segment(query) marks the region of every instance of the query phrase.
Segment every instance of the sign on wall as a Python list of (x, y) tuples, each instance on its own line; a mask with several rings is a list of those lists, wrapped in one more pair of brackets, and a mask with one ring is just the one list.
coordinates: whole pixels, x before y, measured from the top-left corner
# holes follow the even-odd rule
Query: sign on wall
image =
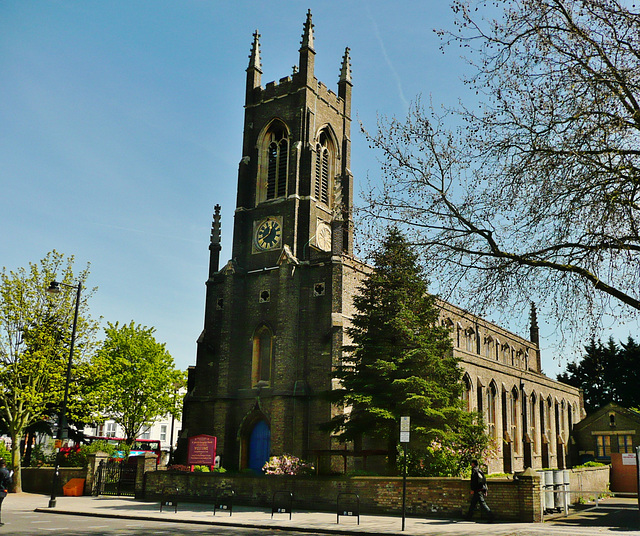
[(217, 437), (208, 435), (202, 434), (196, 436), (190, 437), (188, 441), (188, 456), (187, 465), (214, 465), (216, 454), (216, 447)]

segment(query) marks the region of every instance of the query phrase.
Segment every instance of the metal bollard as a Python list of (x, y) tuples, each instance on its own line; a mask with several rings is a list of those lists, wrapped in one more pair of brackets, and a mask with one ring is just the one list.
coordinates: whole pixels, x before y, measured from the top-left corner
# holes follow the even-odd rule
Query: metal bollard
[(549, 470), (544, 472), (545, 503), (545, 510), (550, 511), (554, 509), (554, 504), (553, 481), (553, 471)]
[(569, 507), (571, 503), (570, 498), (570, 471), (566, 469), (563, 472), (563, 482), (564, 510), (565, 516), (567, 516)]
[(564, 493), (562, 493), (564, 484), (563, 471), (561, 470), (554, 470), (553, 473), (554, 500), (554, 507), (560, 511), (564, 510), (564, 506), (565, 500)]

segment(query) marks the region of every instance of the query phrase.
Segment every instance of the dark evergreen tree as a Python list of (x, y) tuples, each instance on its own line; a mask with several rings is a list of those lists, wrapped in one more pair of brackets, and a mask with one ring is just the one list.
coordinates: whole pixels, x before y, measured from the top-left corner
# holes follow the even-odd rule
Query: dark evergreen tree
[(615, 381), (614, 385), (616, 390), (619, 403), (624, 406), (630, 408), (640, 408), (640, 344), (636, 343), (632, 337), (628, 337), (627, 342), (621, 344), (617, 357), (615, 365)]
[(620, 346), (611, 338), (604, 344), (600, 341), (592, 340), (585, 348), (585, 354), (578, 362), (568, 364), (565, 372), (558, 375), (557, 380), (583, 389), (584, 395), (585, 409), (589, 413), (609, 403), (614, 402), (626, 407), (640, 407), (640, 391), (637, 387), (640, 380), (640, 369), (638, 365), (640, 358), (640, 346), (630, 336), (627, 341)]
[(448, 330), (439, 325), (435, 297), (428, 294), (428, 283), (414, 253), (397, 228), (390, 228), (379, 250), (373, 254), (373, 270), (365, 280), (354, 302), (357, 312), (348, 331), (352, 344), (345, 347), (345, 361), (337, 368), (336, 377), (340, 380), (341, 388), (332, 392), (333, 400), (347, 410), (328, 423), (326, 428), (337, 433), (341, 440), (358, 440), (364, 437), (380, 439), (386, 444), (390, 470), (395, 470), (400, 416), (411, 417), (412, 444), (425, 446), (434, 443), (445, 445), (453, 452), (477, 452), (485, 446), (487, 439), (477, 414), (469, 414), (461, 407), (462, 372), (453, 353)]

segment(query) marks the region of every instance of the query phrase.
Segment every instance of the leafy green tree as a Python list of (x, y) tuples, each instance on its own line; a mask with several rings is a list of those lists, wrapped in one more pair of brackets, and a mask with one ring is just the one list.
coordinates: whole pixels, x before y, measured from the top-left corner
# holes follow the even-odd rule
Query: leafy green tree
[(640, 346), (630, 336), (625, 344), (619, 345), (614, 342), (613, 337), (609, 339), (606, 345), (599, 341), (592, 340), (585, 348), (585, 355), (577, 362), (567, 364), (566, 372), (557, 375), (558, 380), (582, 389), (584, 393), (585, 410), (589, 413), (611, 402), (615, 402), (625, 407), (633, 408), (640, 406), (640, 392), (638, 388), (640, 381), (640, 370), (637, 364), (640, 360)]
[(434, 296), (428, 294), (428, 283), (417, 262), (417, 257), (397, 228), (390, 228), (379, 250), (373, 254), (373, 270), (366, 278), (354, 302), (357, 311), (347, 332), (353, 342), (345, 348), (347, 354), (335, 374), (342, 386), (329, 395), (346, 410), (336, 416), (325, 426), (343, 440), (359, 440), (362, 436), (384, 441), (388, 452), (389, 470), (395, 470), (400, 416), (411, 417), (412, 438), (417, 444), (428, 445), (434, 442), (462, 447), (465, 438), (470, 437), (480, 445), (487, 440), (478, 416), (467, 413), (462, 406), (462, 372), (453, 353), (448, 330), (439, 325)]
[(105, 339), (98, 353), (97, 361), (101, 366), (103, 373), (101, 388), (105, 401), (102, 411), (103, 417), (112, 419), (124, 429), (126, 444), (131, 445), (145, 426), (151, 423), (156, 418), (170, 413), (179, 416), (179, 407), (176, 403), (176, 390), (184, 384), (184, 374), (175, 368), (173, 359), (166, 349), (164, 343), (158, 343), (154, 337), (155, 329), (137, 325), (133, 322), (123, 325), (109, 323), (105, 331)]
[(614, 0), (506, 0), (494, 3), (454, 0), (455, 31), (441, 31), (444, 49), (457, 45), (469, 61), (469, 102), (451, 110), (412, 108), (405, 120), (383, 120), (370, 141), (382, 154), (385, 183), (371, 194), (369, 212), (376, 221), (401, 221), (414, 231), (431, 272), (448, 274), (440, 283), (443, 292), (476, 311), (499, 307), (509, 316), (513, 310), (527, 310), (530, 300), (546, 304), (562, 334), (577, 336), (596, 332), (603, 313), (638, 315), (640, 278), (639, 188), (640, 168), (640, 14), (637, 3)]
[[(21, 491), (20, 443), (27, 427), (48, 416), (56, 415), (62, 399), (65, 382), (73, 317), (75, 306), (75, 292), (64, 292), (57, 296), (49, 295), (46, 290), (52, 280), (56, 279), (70, 285), (80, 281), (84, 284), (89, 274), (88, 267), (75, 275), (73, 271), (74, 257), (66, 258), (54, 250), (38, 263), (30, 263), (29, 267), (7, 272), (5, 267), (0, 275), (0, 417), (12, 438), (11, 464), (15, 472), (14, 481), (16, 491)], [(72, 370), (72, 395), (83, 382), (80, 377), (91, 352), (96, 325), (89, 317), (87, 302), (94, 290), (88, 289), (82, 296), (80, 305), (75, 348), (74, 366)], [(69, 411), (72, 416), (79, 417), (83, 407), (70, 405)]]

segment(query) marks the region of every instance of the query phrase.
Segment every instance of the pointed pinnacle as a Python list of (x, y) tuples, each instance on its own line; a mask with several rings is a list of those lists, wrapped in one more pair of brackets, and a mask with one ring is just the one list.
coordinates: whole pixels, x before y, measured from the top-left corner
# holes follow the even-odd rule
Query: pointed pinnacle
[(534, 302), (531, 302), (531, 311), (530, 315), (531, 325), (533, 327), (538, 327), (537, 320), (537, 312), (536, 307)]
[(221, 241), (220, 209), (221, 209), (220, 205), (216, 204), (214, 208), (214, 213), (211, 234), (211, 238), (210, 242), (214, 245), (219, 245)]
[(346, 47), (342, 62), (341, 69), (340, 77), (339, 82), (347, 82), (351, 83), (351, 62), (349, 53), (350, 51), (349, 47)]
[(251, 52), (249, 56), (250, 60), (249, 64), (249, 68), (253, 68), (261, 72), (261, 68), (260, 47), (259, 41), (260, 35), (257, 29), (253, 35), (253, 40)]
[(314, 49), (314, 39), (312, 19), (311, 10), (309, 9), (307, 13), (306, 22), (305, 20), (301, 44), (301, 49), (305, 48)]

